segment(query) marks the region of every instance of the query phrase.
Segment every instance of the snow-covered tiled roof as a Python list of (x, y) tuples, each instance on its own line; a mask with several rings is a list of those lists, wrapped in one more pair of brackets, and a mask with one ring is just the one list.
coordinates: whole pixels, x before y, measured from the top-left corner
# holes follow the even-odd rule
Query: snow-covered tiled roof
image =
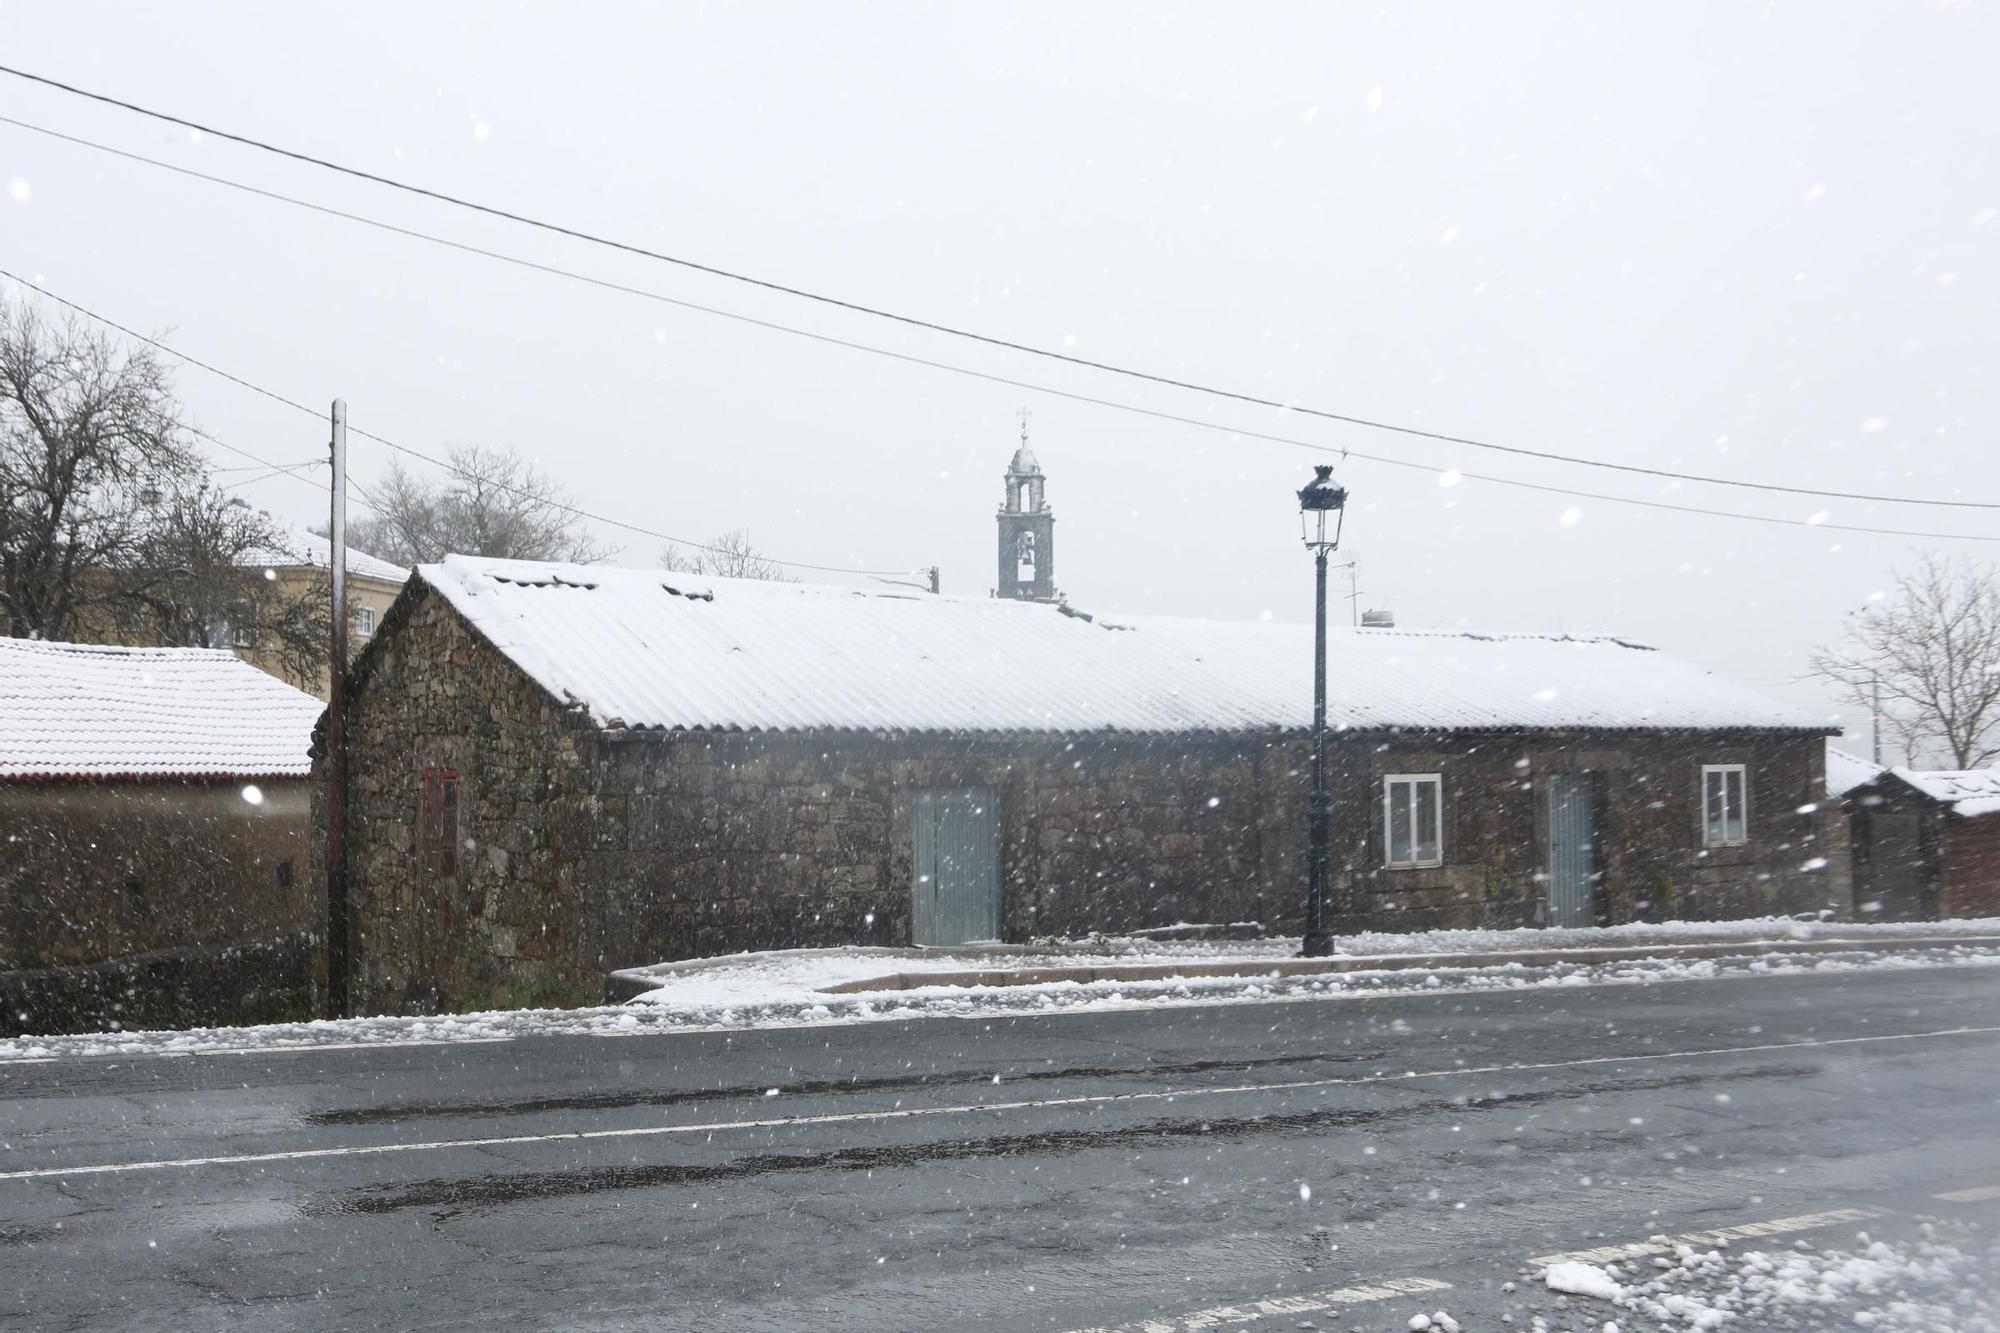
[(1950, 770), (1916, 770), (1895, 767), (1894, 774), (1914, 788), (1963, 816), (2000, 812), (2000, 769)]
[[(272, 547), (246, 552), (239, 563), (245, 565), (265, 565), (282, 568), (295, 567), (330, 568), (332, 547), (330, 540), (301, 527), (284, 526), (282, 540)], [(408, 570), (350, 546), (346, 547), (348, 574), (400, 584), (408, 579)]]
[(1885, 771), (1885, 767), (1840, 749), (1829, 743), (1826, 749), (1826, 788), (1829, 796), (1838, 797), (1875, 780)]
[[(773, 730), (814, 728), (950, 732), (1209, 731), (1301, 729), (1310, 725), (1312, 634), (1310, 625), (1174, 620), (1094, 621), (1046, 604), (698, 577), (666, 572), (452, 557), (417, 572), (555, 698), (581, 706), (599, 726)], [(1342, 628), (1328, 647), (1329, 721), (1343, 727), (1672, 729), (1715, 728), (1826, 732), (1821, 721), (1665, 654), (1610, 638)]]
[(0, 781), (58, 778), (162, 777), (301, 777), (308, 774), (311, 731), (323, 707), (317, 699), (272, 677), (226, 651), (184, 648), (126, 648), (0, 638)]

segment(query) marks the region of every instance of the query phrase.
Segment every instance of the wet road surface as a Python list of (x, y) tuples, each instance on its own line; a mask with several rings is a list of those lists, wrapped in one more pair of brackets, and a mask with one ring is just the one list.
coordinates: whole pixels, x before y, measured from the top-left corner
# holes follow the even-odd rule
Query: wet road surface
[(1016, 1329), (1403, 1328), (1414, 1311), (1447, 1308), (1466, 1321), (1504, 1308), (1500, 1287), (1533, 1258), (1734, 1226), (1811, 1240), (1936, 1214), (1990, 1220), (2000, 1200), (2000, 977), (1972, 968), (1453, 995), (709, 1034), (542, 1038), (474, 1045), (78, 1060), (0, 1066), (0, 1328)]

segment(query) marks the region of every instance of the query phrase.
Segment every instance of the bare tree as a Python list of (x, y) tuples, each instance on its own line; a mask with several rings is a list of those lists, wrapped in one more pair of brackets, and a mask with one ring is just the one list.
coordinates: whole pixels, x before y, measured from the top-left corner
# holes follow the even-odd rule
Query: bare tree
[(432, 563), (451, 553), (522, 559), (591, 563), (615, 554), (616, 549), (594, 542), (567, 492), (552, 478), (534, 468), (512, 451), (473, 446), (449, 450), (447, 476), (436, 480), (415, 476), (396, 462), (363, 496), (371, 512), (349, 523), (349, 545), (402, 565)]
[(659, 562), (664, 569), (701, 575), (783, 582), (795, 582), (782, 563), (761, 553), (751, 543), (745, 529), (738, 529), (718, 535), (703, 547), (670, 544), (662, 550)]
[(268, 515), (203, 484), (179, 487), (161, 500), (153, 526), (142, 543), (129, 585), (125, 618), (142, 620), (151, 637), (166, 645), (254, 649), (300, 688), (315, 689), (328, 658), (331, 605), (330, 581), (316, 577), (296, 587), (280, 582), (272, 565), (296, 563), (298, 553), (286, 550), (287, 531)]
[(149, 348), (127, 350), (74, 319), (52, 324), (27, 304), (0, 304), (0, 632), (59, 640), (72, 635), (91, 608), (112, 608), (128, 597), (140, 547), (150, 528), (153, 507), (161, 493), (194, 479), (201, 464), (186, 440), (168, 372)]
[(1839, 685), (1850, 700), (1867, 709), (1879, 690), (1882, 722), (1893, 731), (1910, 763), (1938, 758), (1959, 769), (1982, 767), (2000, 757), (2000, 578), (1991, 566), (1926, 554), (1913, 571), (1897, 574), (1893, 591), (1880, 607), (1851, 615), (1840, 642), (1814, 653), (1812, 669)]

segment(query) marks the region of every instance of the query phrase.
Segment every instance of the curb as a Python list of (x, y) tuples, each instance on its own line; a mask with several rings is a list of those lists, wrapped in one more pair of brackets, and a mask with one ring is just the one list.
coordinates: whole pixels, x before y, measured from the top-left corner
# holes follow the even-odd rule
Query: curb
[(2000, 935), (1948, 935), (1927, 937), (1901, 936), (1892, 939), (1741, 940), (1711, 943), (1441, 954), (1416, 954), (1283, 959), (1257, 963), (1203, 962), (893, 973), (823, 986), (819, 994), (849, 994), (937, 987), (1020, 986), (1058, 982), (1147, 981), (1210, 977), (1270, 978), (1386, 971), (1479, 969), (1501, 966), (1546, 967), (1560, 964), (1729, 957), (1748, 955), (1808, 956), (1860, 952), (1889, 952), (1954, 946), (2000, 947)]

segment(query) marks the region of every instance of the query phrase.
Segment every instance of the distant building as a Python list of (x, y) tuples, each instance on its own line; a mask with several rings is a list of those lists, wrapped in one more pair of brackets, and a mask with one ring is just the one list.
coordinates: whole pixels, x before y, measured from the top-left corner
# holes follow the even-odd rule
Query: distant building
[(1033, 452), (1028, 448), (1025, 420), (1020, 443), (1004, 475), (1005, 499), (997, 515), (998, 533), (998, 581), (995, 594), (1002, 599), (1047, 602), (1059, 600), (1054, 581), (1053, 514), (1044, 494), (1045, 477)]
[[(372, 635), (408, 577), (409, 570), (351, 547), (347, 548), (346, 593), (349, 606), (350, 652), (358, 653)], [(247, 553), (240, 564), (270, 568), (281, 589), (289, 596), (302, 596), (309, 584), (327, 582), (331, 573), (331, 541), (304, 528), (287, 527), (282, 540), (272, 548)], [(282, 679), (285, 674), (273, 654), (253, 641), (235, 645), (237, 656)], [(316, 682), (310, 682), (312, 692), (323, 701), (328, 696), (328, 677), (323, 668)]]
[[(245, 551), (236, 561), (237, 569), (262, 569), (282, 598), (294, 602), (325, 593), (331, 576), (331, 541), (299, 526), (280, 525), (278, 538), (271, 546)], [(407, 570), (349, 546), (347, 553), (347, 591), (351, 655), (363, 648), (408, 577)], [(328, 692), (328, 673), (323, 665), (309, 674), (288, 667), (281, 645), (261, 640), (254, 628), (232, 624), (225, 617), (206, 625), (205, 642), (219, 648), (224, 647), (260, 670), (314, 694), (324, 702)], [(188, 645), (161, 643), (161, 632), (145, 615), (99, 605), (81, 617), (73, 632), (78, 640), (140, 647)]]
[[(307, 888), (309, 744), (321, 703), (220, 650), (131, 648), (0, 639), (0, 1032), (68, 1030), (47, 1024), (219, 1021), (244, 1014), (303, 1013), (311, 951), (300, 941), (291, 949), (293, 988), (282, 1001), (259, 995), (258, 965), (244, 962), (280, 932), (304, 930), (316, 916)], [(148, 957), (146, 974), (89, 968)]]
[[(1861, 919), (1901, 921), (2000, 916), (2000, 769), (1933, 771), (1868, 766), (1869, 774), (1848, 768), (1840, 795), (1848, 812), (1855, 902)], [(1830, 777), (1836, 762), (1829, 756)]]
[[(1297, 929), (1304, 896), (1311, 627), (1085, 616), (1062, 605), (694, 577), (665, 572), (454, 557), (418, 569), (357, 664), (348, 723), (356, 1002), (371, 1012), (595, 1000), (610, 968), (735, 950), (854, 943), (942, 945), (1208, 921)], [(1825, 800), (1824, 724), (1664, 654), (1612, 638), (1336, 628), (1328, 656), (1337, 929), (1560, 925), (1849, 909), (1844, 863), (1818, 851), (1839, 816)]]

